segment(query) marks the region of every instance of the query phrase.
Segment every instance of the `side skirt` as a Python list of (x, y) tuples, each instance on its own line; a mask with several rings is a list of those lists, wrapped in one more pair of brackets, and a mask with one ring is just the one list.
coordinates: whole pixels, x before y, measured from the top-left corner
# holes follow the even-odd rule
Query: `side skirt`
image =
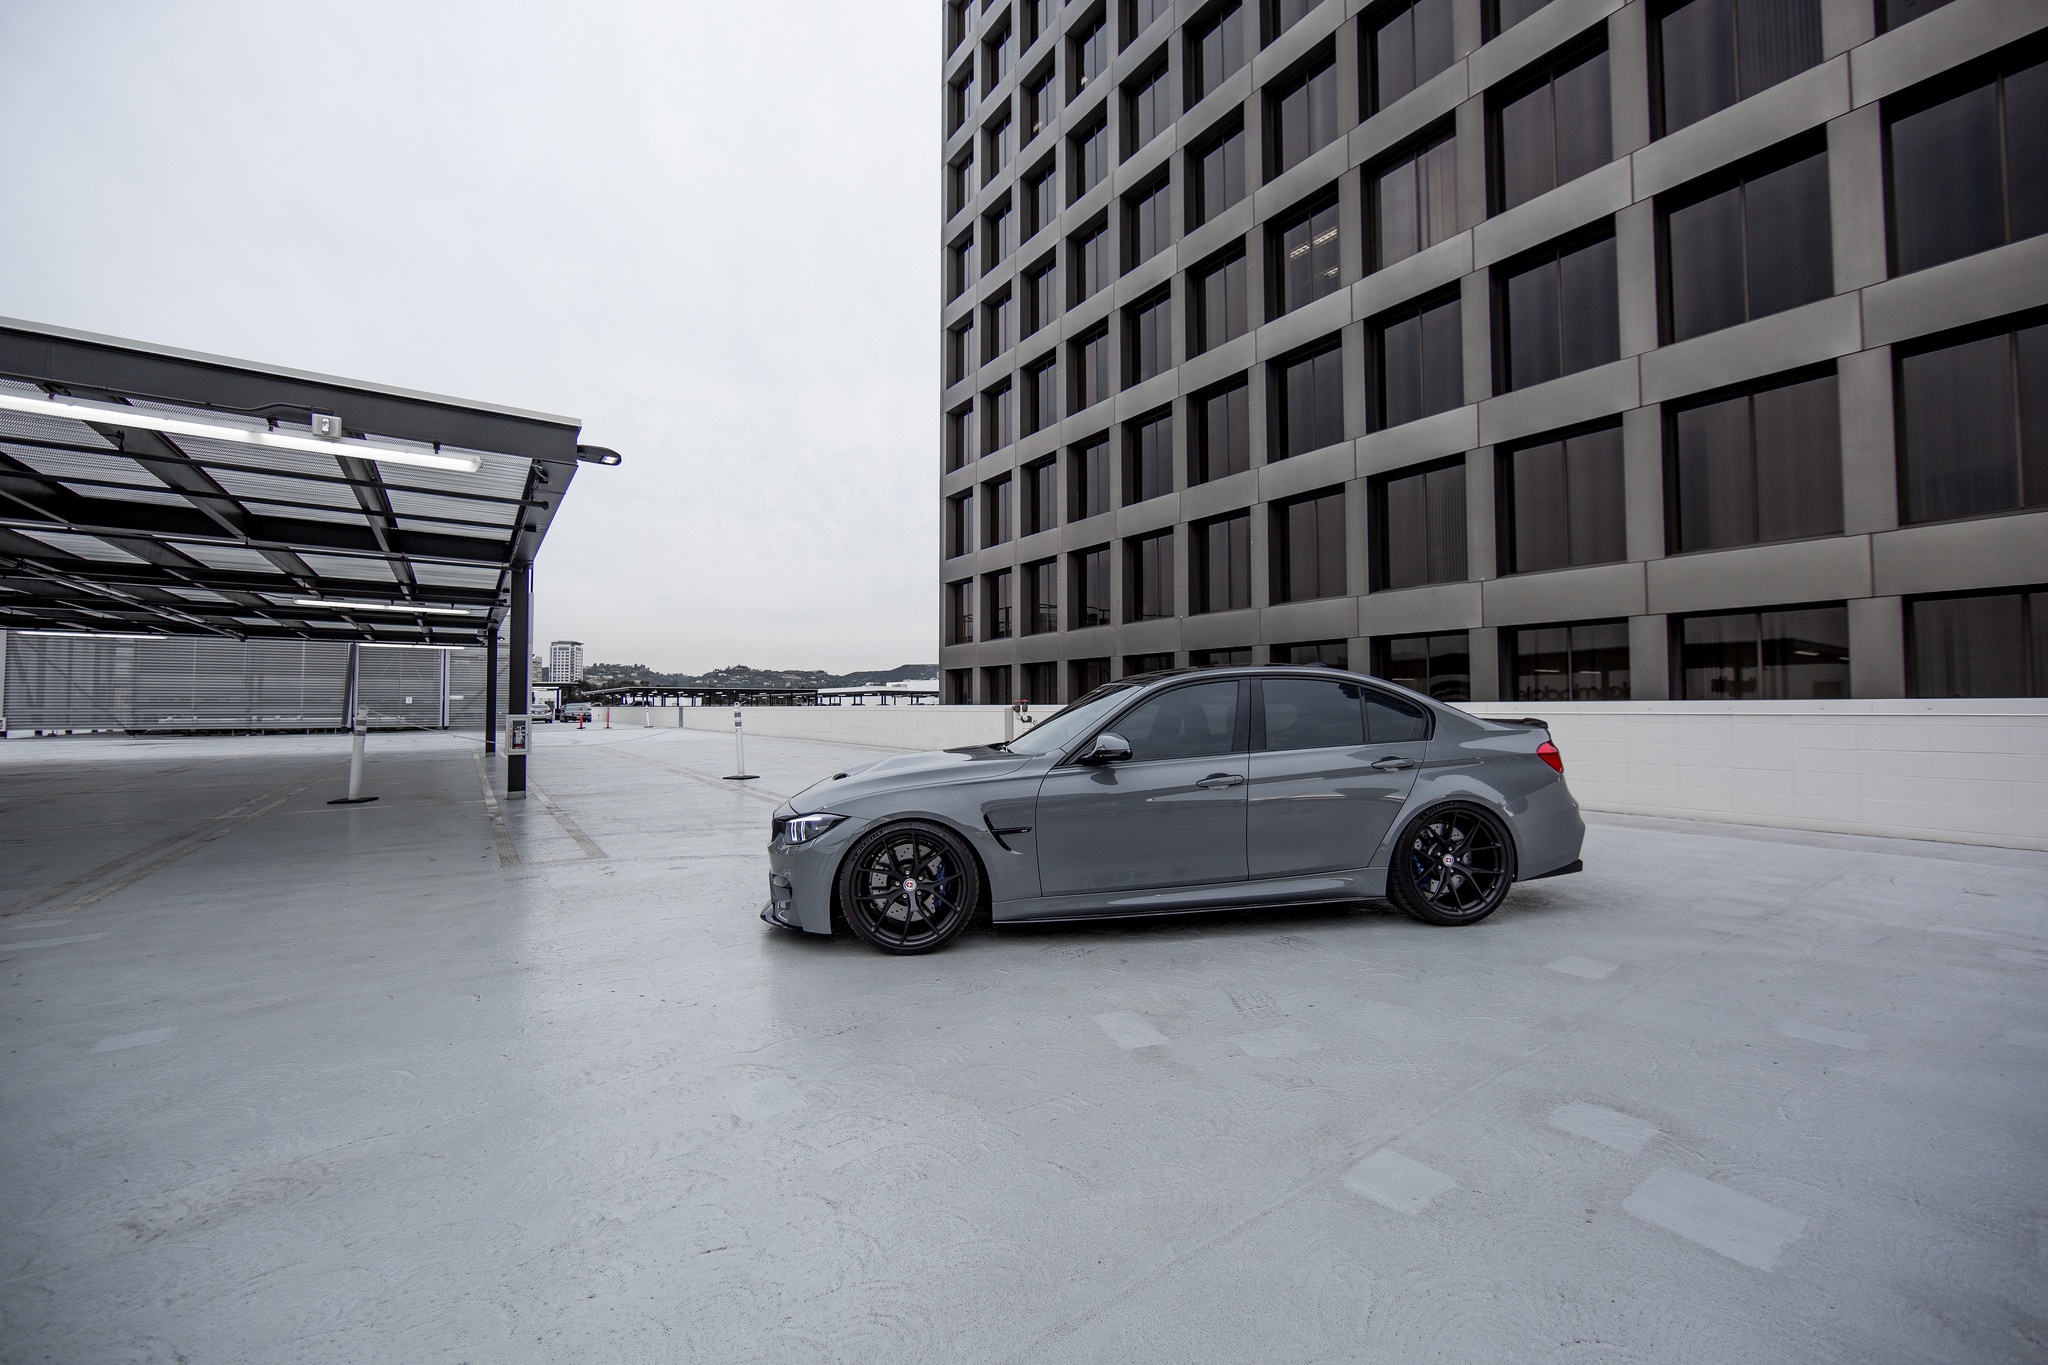
[(991, 916), (995, 923), (1068, 922), (1082, 919), (1136, 917), (1298, 904), (1329, 903), (1381, 899), (1386, 893), (1386, 868), (1382, 867), (1263, 881), (1211, 884), (1154, 891), (1034, 898), (994, 903)]

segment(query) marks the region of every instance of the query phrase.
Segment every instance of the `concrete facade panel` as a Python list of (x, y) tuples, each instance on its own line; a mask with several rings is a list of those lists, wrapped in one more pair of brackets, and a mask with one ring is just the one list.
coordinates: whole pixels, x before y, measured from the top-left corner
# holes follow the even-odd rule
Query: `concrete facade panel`
[(2048, 304), (2048, 236), (2037, 236), (1878, 284), (1864, 290), (1866, 345), (1876, 346), (1890, 344)]
[(1696, 122), (1634, 153), (1634, 193), (1640, 199), (1663, 193), (1846, 113), (1849, 108), (1849, 60), (1839, 56)]
[(1897, 92), (2020, 39), (2048, 24), (2048, 17), (2037, 0), (1954, 0), (1949, 4), (1892, 32), (1874, 37), (1851, 53), (1854, 102), (1859, 106)]
[(1839, 600), (1871, 595), (1870, 545), (1862, 536), (1799, 541), (1690, 554), (1653, 561), (1646, 566), (1650, 609), (1669, 614), (1692, 613), (1714, 609)]
[(1486, 444), (1498, 444), (1626, 411), (1640, 404), (1639, 361), (1633, 357), (1489, 399), (1480, 405), (1480, 438)]
[(1360, 475), (1372, 475), (1422, 461), (1444, 457), (1469, 450), (1478, 443), (1478, 409), (1476, 405), (1468, 405), (1360, 438), (1357, 444), (1357, 470)]
[(1616, 213), (1631, 202), (1629, 163), (1624, 159), (1614, 161), (1473, 228), (1474, 268), (1485, 268)]
[(1360, 629), (1369, 636), (1380, 637), (1480, 626), (1483, 613), (1479, 583), (1454, 583), (1378, 592), (1363, 599), (1359, 612)]
[(1854, 353), (1862, 343), (1858, 296), (1848, 293), (1661, 348), (1642, 358), (1642, 399), (1647, 404), (1744, 382)]
[(1482, 585), (1483, 614), (1487, 625), (1514, 626), (1643, 615), (1646, 611), (1644, 565), (1624, 563), (1511, 576), (1489, 580)]
[(1962, 591), (1974, 588), (2010, 587), (2048, 582), (2048, 511), (2034, 511), (1929, 525), (1906, 527), (1872, 536), (1875, 593), (1905, 595)]

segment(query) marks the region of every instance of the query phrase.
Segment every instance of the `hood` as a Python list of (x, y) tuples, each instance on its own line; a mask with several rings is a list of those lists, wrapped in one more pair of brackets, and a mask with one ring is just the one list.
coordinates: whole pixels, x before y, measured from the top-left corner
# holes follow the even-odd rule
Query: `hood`
[(1004, 775), (1030, 761), (1028, 757), (981, 746), (965, 749), (905, 754), (859, 766), (812, 785), (792, 798), (789, 805), (799, 814), (825, 810), (877, 794), (955, 780), (976, 779)]

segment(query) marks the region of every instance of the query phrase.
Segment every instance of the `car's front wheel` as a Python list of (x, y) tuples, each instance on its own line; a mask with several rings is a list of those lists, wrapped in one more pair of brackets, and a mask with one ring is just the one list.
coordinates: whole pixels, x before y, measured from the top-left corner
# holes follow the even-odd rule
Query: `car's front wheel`
[(847, 925), (869, 944), (887, 953), (908, 955), (934, 951), (959, 934), (967, 925), (980, 901), (979, 865), (957, 837), (944, 827), (929, 822), (907, 821), (883, 827), (859, 839), (840, 866), (839, 899)]
[(1406, 829), (1389, 865), (1388, 899), (1415, 918), (1436, 925), (1468, 925), (1484, 919), (1498, 907), (1513, 883), (1512, 853), (1507, 832), (1495, 815), (1474, 804), (1454, 803), (1427, 812)]

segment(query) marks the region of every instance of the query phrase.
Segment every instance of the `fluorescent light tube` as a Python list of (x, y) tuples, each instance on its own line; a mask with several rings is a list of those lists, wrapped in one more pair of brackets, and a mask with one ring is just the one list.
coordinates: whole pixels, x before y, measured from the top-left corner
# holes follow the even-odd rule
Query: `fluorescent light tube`
[(399, 603), (374, 603), (325, 599), (294, 599), (294, 605), (305, 607), (325, 607), (342, 610), (376, 611), (415, 614), (470, 616), (475, 614), (466, 609), (423, 606)]
[(110, 640), (156, 640), (169, 638), (159, 634), (135, 634), (50, 630), (16, 630), (11, 633), (23, 635), (65, 638)]
[(273, 450), (351, 456), (384, 464), (400, 464), (475, 474), (480, 467), (480, 458), (390, 447), (355, 439), (326, 439), (165, 415), (130, 406), (69, 399), (34, 398), (0, 391), (0, 410), (5, 410), (227, 441)]

